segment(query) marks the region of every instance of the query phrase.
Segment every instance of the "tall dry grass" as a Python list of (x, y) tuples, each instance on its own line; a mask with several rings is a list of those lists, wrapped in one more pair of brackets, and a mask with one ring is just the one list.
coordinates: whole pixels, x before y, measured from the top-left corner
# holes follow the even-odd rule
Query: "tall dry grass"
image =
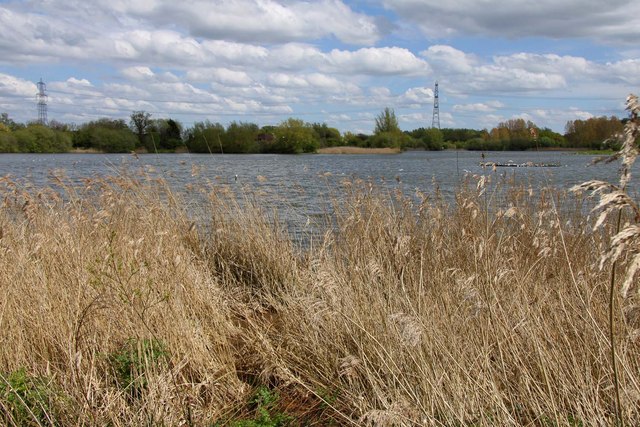
[[(262, 211), (258, 198), (236, 199), (222, 187), (203, 187), (208, 198), (206, 222), (195, 224), (185, 202), (162, 182), (126, 175), (73, 187), (60, 178), (49, 188), (27, 188), (6, 178), (2, 181), (3, 204), (0, 213), (0, 396), (0, 420), (6, 424), (61, 425), (351, 425), (517, 426), (524, 425), (610, 425), (615, 418), (612, 400), (614, 389), (608, 350), (607, 273), (597, 268), (615, 224), (605, 222), (604, 231), (592, 232), (584, 200), (557, 190), (534, 190), (499, 180), (489, 171), (486, 176), (468, 177), (451, 204), (434, 194), (389, 192), (364, 182), (344, 182), (329, 229), (301, 251), (270, 212)], [(621, 317), (618, 351), (624, 418), (631, 425), (640, 423), (640, 322)], [(29, 399), (30, 410), (17, 411), (14, 374), (23, 367), (29, 377), (44, 380), (43, 399)], [(287, 415), (283, 421), (246, 424), (261, 415), (252, 397), (258, 386), (271, 390), (279, 398), (268, 410)], [(115, 361), (127, 353), (136, 382), (127, 387)], [(148, 352), (149, 343), (162, 343), (161, 357)]]

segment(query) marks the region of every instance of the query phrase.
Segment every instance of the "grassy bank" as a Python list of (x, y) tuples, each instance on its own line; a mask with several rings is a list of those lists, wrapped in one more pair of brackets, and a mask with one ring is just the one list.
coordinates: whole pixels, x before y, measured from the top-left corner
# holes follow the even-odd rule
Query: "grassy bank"
[[(297, 249), (285, 230), (263, 213), (255, 199), (236, 201), (221, 187), (205, 187), (207, 228), (193, 223), (187, 203), (160, 182), (122, 176), (73, 188), (58, 180), (49, 188), (31, 189), (3, 178), (0, 227), (0, 423), (20, 425), (220, 425), (251, 426), (306, 425), (431, 425), (435, 426), (610, 425), (613, 421), (613, 379), (608, 358), (606, 273), (597, 268), (611, 231), (592, 233), (592, 220), (584, 217), (584, 200), (561, 192), (530, 190), (476, 176), (458, 190), (455, 203), (448, 205), (435, 194), (389, 194), (365, 184), (345, 182), (335, 203), (335, 226), (304, 251)], [(631, 426), (640, 420), (640, 352), (638, 306), (627, 300), (616, 314), (624, 418)]]

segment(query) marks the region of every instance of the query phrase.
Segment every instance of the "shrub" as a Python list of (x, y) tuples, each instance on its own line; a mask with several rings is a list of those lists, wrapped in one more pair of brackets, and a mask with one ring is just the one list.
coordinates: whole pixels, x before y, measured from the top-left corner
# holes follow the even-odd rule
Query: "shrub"
[(0, 132), (0, 152), (7, 153), (14, 153), (19, 152), (18, 142), (14, 135), (8, 132)]
[(59, 131), (55, 131), (45, 126), (37, 124), (32, 124), (25, 128), (15, 131), (14, 135), (17, 141), (19, 151), (31, 153), (46, 153), (65, 152), (69, 151), (72, 147), (71, 137), (65, 132)]

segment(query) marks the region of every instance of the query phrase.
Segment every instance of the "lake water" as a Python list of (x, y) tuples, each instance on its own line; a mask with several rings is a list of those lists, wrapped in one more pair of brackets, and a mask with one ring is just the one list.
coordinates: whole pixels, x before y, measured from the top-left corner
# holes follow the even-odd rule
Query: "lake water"
[[(573, 185), (592, 179), (600, 179), (615, 183), (618, 179), (619, 162), (591, 164), (596, 156), (580, 155), (570, 152), (486, 152), (483, 160), (480, 152), (454, 151), (431, 152), (411, 151), (399, 154), (383, 155), (271, 155), (149, 154), (134, 156), (127, 154), (0, 154), (0, 176), (10, 175), (15, 179), (28, 181), (38, 186), (48, 184), (51, 171), (64, 170), (71, 183), (80, 183), (82, 178), (113, 175), (124, 169), (132, 171), (143, 170), (153, 176), (164, 177), (178, 192), (189, 184), (227, 185), (231, 189), (253, 188), (279, 206), (286, 206), (290, 211), (287, 221), (295, 230), (310, 217), (326, 213), (328, 196), (333, 195), (342, 181), (359, 179), (368, 180), (384, 188), (399, 189), (411, 195), (417, 189), (428, 194), (433, 192), (435, 182), (445, 197), (449, 197), (466, 174), (492, 174), (505, 175), (531, 183), (534, 187), (549, 186), (567, 189)], [(481, 161), (504, 163), (558, 163), (559, 167), (498, 168), (495, 173), (480, 166)], [(631, 192), (636, 195), (638, 186), (634, 184)]]

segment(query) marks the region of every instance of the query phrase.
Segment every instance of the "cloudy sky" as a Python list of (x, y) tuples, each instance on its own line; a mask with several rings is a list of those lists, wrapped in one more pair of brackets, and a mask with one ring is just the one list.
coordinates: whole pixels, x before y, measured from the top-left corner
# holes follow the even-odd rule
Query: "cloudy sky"
[(37, 118), (36, 83), (41, 77), (47, 85), (49, 119), (78, 124), (103, 117), (128, 118), (133, 110), (144, 110), (156, 117), (171, 117), (190, 127), (194, 122), (208, 120), (226, 125), (233, 120), (274, 125), (290, 117), (327, 124), (343, 131), (372, 133), (375, 116), (385, 107), (393, 107), (404, 131), (432, 125), (434, 83), (439, 82), (440, 127), (490, 128), (505, 120), (521, 117), (562, 133), (567, 120), (606, 115), (624, 116), (624, 99), (629, 92), (640, 93), (640, 0), (309, 0), (37, 0), (32, 1), (0, 0), (0, 112), (7, 112), (14, 120), (24, 122)]

